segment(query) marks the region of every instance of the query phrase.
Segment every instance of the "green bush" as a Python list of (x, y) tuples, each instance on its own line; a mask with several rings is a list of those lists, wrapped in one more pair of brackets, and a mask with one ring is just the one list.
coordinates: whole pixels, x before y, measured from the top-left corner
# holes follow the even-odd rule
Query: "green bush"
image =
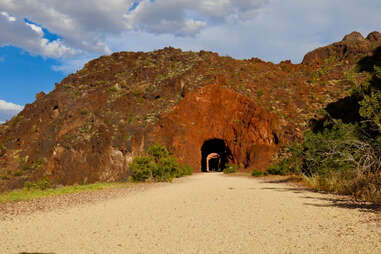
[(371, 73), (372, 77), (369, 81), (365, 82), (362, 86), (363, 90), (359, 92), (362, 94), (362, 99), (359, 103), (360, 105), (360, 109), (359, 111), (360, 115), (369, 121), (376, 126), (381, 133), (381, 130), (381, 85), (380, 87), (381, 81), (381, 66), (374, 65)]
[(223, 172), (225, 174), (229, 174), (234, 173), (238, 171), (238, 167), (235, 165), (231, 164), (227, 164), (224, 169)]
[(175, 177), (181, 177), (182, 175), (186, 176), (188, 175), (192, 175), (193, 173), (193, 168), (191, 166), (187, 165), (180, 165), (179, 169), (180, 173)]
[(154, 144), (149, 147), (147, 153), (149, 154), (145, 156), (137, 156), (134, 160), (130, 165), (130, 169), (132, 172), (132, 180), (138, 182), (143, 182), (148, 180), (159, 181), (171, 181), (175, 178), (181, 177), (185, 175), (190, 175), (193, 173), (193, 169), (189, 166), (179, 165), (175, 157), (169, 156), (168, 150), (163, 146)]
[(51, 187), (51, 184), (48, 178), (46, 177), (42, 177), (42, 178), (35, 182), (26, 181), (24, 184), (24, 188), (28, 189), (36, 189), (43, 190), (47, 189)]
[(178, 177), (182, 176), (179, 165), (174, 157), (162, 157), (158, 162), (156, 167), (152, 173), (153, 177), (154, 180), (159, 181), (171, 181), (174, 177)]
[[(369, 72), (368, 79), (353, 90), (348, 104), (340, 104), (340, 111), (345, 111), (345, 115), (328, 109), (324, 119), (319, 121), (319, 125), (314, 126), (304, 134), (304, 139), (302, 143), (286, 149), (282, 160), (270, 167), (267, 172), (273, 174), (302, 174), (310, 185), (315, 189), (351, 195), (358, 199), (374, 202), (381, 202), (381, 86), (381, 67), (378, 58), (367, 58), (359, 62), (360, 69)], [(379, 53), (381, 48), (377, 48)], [(376, 64), (374, 67), (371, 63)]]
[(1, 176), (1, 179), (4, 180), (10, 180), (10, 176), (5, 174)]
[(303, 170), (305, 174), (309, 176), (317, 174), (321, 175), (326, 174), (332, 170), (353, 170), (356, 166), (356, 161), (362, 160), (361, 156), (362, 156), (358, 146), (362, 146), (363, 142), (360, 137), (360, 131), (358, 125), (354, 124), (345, 124), (337, 120), (331, 128), (327, 128), (320, 132), (314, 133), (311, 131), (306, 132), (305, 135), (303, 145)]
[(156, 144), (154, 144), (150, 146), (147, 151), (147, 154), (151, 156), (155, 159), (156, 162), (159, 162), (161, 159), (166, 158), (169, 156), (169, 153), (167, 149), (163, 146)]
[(22, 176), (23, 175), (23, 171), (19, 170), (15, 172), (14, 175), (14, 176), (18, 177), (16, 176)]
[(266, 171), (268, 174), (273, 175), (285, 175), (285, 173), (288, 169), (288, 168), (287, 164), (282, 163), (282, 162), (287, 160), (282, 160), (282, 161), (276, 164), (271, 165)]
[(254, 170), (253, 170), (251, 174), (252, 176), (256, 177), (260, 177), (265, 175), (268, 174), (262, 171)]
[(139, 181), (143, 181), (143, 182), (151, 178), (152, 178), (152, 172), (157, 170), (156, 169), (157, 165), (154, 161), (152, 157), (146, 156), (137, 156), (130, 165), (130, 170), (133, 172), (132, 177), (133, 180), (139, 182)]
[(300, 145), (288, 150), (289, 154), (288, 157), (271, 166), (267, 171), (270, 174), (284, 175), (297, 174), (303, 174), (310, 186), (318, 190), (328, 191), (343, 194), (350, 194), (359, 199), (371, 201), (381, 200), (381, 145), (380, 138), (371, 138), (364, 125), (360, 125), (356, 123), (348, 123), (346, 124), (339, 120), (326, 123), (324, 128), (320, 131), (314, 132), (311, 130), (305, 132), (304, 141)]
[(273, 164), (266, 170), (266, 174), (275, 175), (287, 175), (298, 174), (299, 172), (299, 166), (297, 162), (296, 164), (296, 159), (294, 156), (292, 159), (288, 158), (280, 160), (278, 163)]

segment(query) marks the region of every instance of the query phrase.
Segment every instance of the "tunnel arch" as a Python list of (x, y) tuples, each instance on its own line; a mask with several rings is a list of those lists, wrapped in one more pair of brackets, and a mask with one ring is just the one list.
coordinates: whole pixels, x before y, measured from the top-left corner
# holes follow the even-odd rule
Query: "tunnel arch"
[(231, 151), (224, 140), (216, 138), (206, 140), (203, 144), (201, 148), (201, 171), (203, 172), (207, 172), (207, 158), (209, 154), (215, 153), (219, 155), (220, 163), (217, 163), (216, 159), (212, 159), (210, 165), (211, 166), (210, 170), (213, 171), (221, 171), (225, 168), (226, 163), (233, 160)]

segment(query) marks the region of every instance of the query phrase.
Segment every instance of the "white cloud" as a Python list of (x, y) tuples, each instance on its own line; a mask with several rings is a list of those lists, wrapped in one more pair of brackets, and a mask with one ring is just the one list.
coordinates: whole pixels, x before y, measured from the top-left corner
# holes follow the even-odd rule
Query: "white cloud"
[(109, 36), (105, 42), (113, 50), (137, 50), (146, 51), (161, 48), (169, 45), (189, 50), (198, 50), (202, 49), (214, 51), (223, 55), (228, 54), (237, 58), (244, 58), (259, 57), (265, 60), (277, 62), (290, 58), (294, 63), (300, 62), (307, 52), (316, 48), (342, 39), (345, 34), (357, 30), (365, 35), (374, 30), (381, 30), (381, 1), (365, 0), (361, 3), (355, 0), (348, 0), (344, 6), (340, 0), (303, 1), (297, 0), (272, 0), (268, 2), (262, 1), (234, 1), (234, 5), (230, 5), (231, 1), (226, 0), (216, 1), (202, 1), (199, 10), (209, 15), (210, 22), (195, 36), (187, 38), (174, 36), (170, 34), (152, 34), (149, 30), (129, 31), (125, 32), (120, 36)]
[(133, 0), (110, 0), (106, 2), (102, 0), (68, 0), (64, 1), (58, 0), (41, 1), (35, 0), (20, 0), (18, 1), (0, 1), (0, 10), (3, 10), (21, 19), (25, 18), (43, 26), (53, 33), (59, 35), (64, 38), (65, 42), (69, 47), (80, 50), (101, 54), (110, 53), (110, 51), (103, 41), (107, 33), (117, 33), (124, 29), (125, 24), (122, 21), (122, 16), (126, 13), (133, 3)]
[(12, 117), (18, 113), (23, 109), (23, 106), (18, 105), (13, 103), (7, 102), (3, 100), (0, 100), (0, 122), (3, 122), (10, 119)]
[(45, 36), (44, 35), (44, 33), (41, 27), (37, 26), (37, 25), (26, 22), (24, 23), (28, 26), (34, 31), (41, 37)]
[[(111, 53), (108, 47), (104, 42), (106, 37), (110, 35), (119, 35), (127, 30), (142, 31), (158, 34), (174, 34), (178, 36), (194, 36), (209, 24), (223, 22), (225, 18), (233, 15), (244, 18), (252, 11), (257, 9), (268, 0), (170, 0), (162, 1), (140, 0), (135, 10), (129, 10), (137, 0), (110, 0), (106, 2), (102, 0), (67, 0), (63, 2), (59, 0), (40, 1), (34, 0), (20, 0), (18, 1), (0, 1), (0, 9), (9, 17), (13, 17), (18, 20), (28, 19), (43, 26), (53, 33), (63, 37), (68, 47), (90, 53), (105, 54)], [(41, 35), (40, 27), (32, 24), (27, 24), (31, 29)], [(28, 51), (34, 50), (27, 47)]]
[(8, 19), (9, 22), (13, 22), (16, 21), (16, 18), (11, 16), (6, 12), (1, 12), (0, 14)]
[(179, 36), (193, 36), (197, 34), (209, 24), (224, 23), (229, 20), (234, 16), (238, 20), (244, 20), (252, 16), (255, 10), (259, 9), (267, 0), (208, 0), (174, 0), (160, 1), (142, 0), (134, 11), (128, 13), (123, 15), (127, 29), (142, 31), (158, 34), (173, 34)]
[(79, 51), (66, 46), (62, 40), (58, 39), (53, 41), (48, 41), (47, 39), (43, 38), (44, 34), (42, 30), (39, 26), (33, 24), (27, 23), (22, 19), (17, 19), (12, 21), (5, 15), (0, 15), (0, 46), (5, 46), (9, 45), (16, 46), (28, 51), (33, 54), (38, 54), (47, 57), (57, 58), (62, 57), (73, 56)]
[[(215, 51), (223, 55), (228, 54), (237, 58), (257, 57), (277, 62), (287, 58), (299, 63), (306, 52), (315, 48), (341, 39), (345, 34), (357, 30), (365, 35), (374, 30), (381, 30), (381, 1), (367, 0), (347, 0), (344, 5), (342, 0), (303, 1), (297, 0), (136, 0), (54, 0), (23, 0), (13, 1), (0, 1), (0, 45), (15, 45), (35, 54), (58, 58), (63, 64), (55, 66), (55, 70), (69, 72), (78, 69), (87, 59), (114, 51), (127, 50), (151, 50), (170, 45), (186, 49), (198, 50), (203, 49)], [(59, 35), (61, 39), (50, 41), (43, 38), (43, 29), (35, 24), (39, 24), (53, 33)], [(24, 18), (31, 20), (34, 24), (25, 24)]]

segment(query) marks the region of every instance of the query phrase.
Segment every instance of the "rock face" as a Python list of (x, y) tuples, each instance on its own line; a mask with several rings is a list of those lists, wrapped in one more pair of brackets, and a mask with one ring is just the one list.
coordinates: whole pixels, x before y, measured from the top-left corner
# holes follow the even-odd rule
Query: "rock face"
[(320, 65), (324, 64), (324, 62), (331, 58), (337, 58), (341, 61), (344, 60), (349, 62), (354, 63), (364, 56), (373, 49), (380, 43), (381, 34), (378, 32), (373, 32), (368, 35), (366, 39), (358, 32), (352, 32), (344, 37), (342, 41), (334, 43), (328, 46), (319, 48), (306, 54), (303, 60), (302, 64), (314, 65), (312, 64)]
[(381, 41), (381, 33), (380, 33), (376, 31), (375, 31), (371, 33), (365, 38), (369, 41), (374, 42), (376, 42)]
[(184, 52), (178, 49), (168, 48), (151, 52), (119, 52), (90, 61), (82, 69), (66, 78), (49, 94), (39, 93), (34, 104), (26, 105), (23, 111), (6, 123), (0, 126), (0, 191), (21, 187), (27, 182), (38, 182), (41, 178), (48, 179), (53, 185), (90, 183), (98, 181), (114, 181), (124, 179), (131, 173), (128, 168), (129, 163), (138, 155), (143, 154), (152, 142), (163, 144), (183, 163), (191, 165), (196, 172), (206, 169), (206, 155), (215, 152), (221, 155), (221, 164), (232, 163), (239, 165), (241, 170), (266, 169), (282, 146), (302, 139), (311, 118), (320, 117), (322, 110), (330, 103), (348, 96), (355, 82), (360, 82), (364, 77), (360, 74), (348, 81), (346, 74), (363, 55), (371, 56), (374, 49), (381, 44), (379, 33), (373, 32), (364, 39), (359, 33), (353, 33), (345, 37), (343, 41), (316, 50), (307, 54), (302, 64), (293, 64), (289, 61), (274, 64), (255, 58), (244, 60), (236, 60), (230, 57), (222, 57), (212, 52)]
[[(204, 144), (211, 140), (219, 140), (223, 141), (223, 145), (228, 153), (227, 158), (227, 162), (241, 165), (241, 169), (264, 169), (269, 163), (278, 143), (278, 139), (277, 134), (279, 126), (277, 125), (276, 118), (272, 113), (265, 110), (247, 97), (232, 90), (217, 84), (208, 85), (188, 94), (170, 113), (162, 116), (162, 118), (154, 128), (151, 138), (172, 148), (173, 153), (179, 158), (180, 162), (191, 165), (194, 168), (202, 168), (203, 154), (202, 148)], [(218, 152), (219, 146), (211, 147), (209, 153), (214, 152)]]

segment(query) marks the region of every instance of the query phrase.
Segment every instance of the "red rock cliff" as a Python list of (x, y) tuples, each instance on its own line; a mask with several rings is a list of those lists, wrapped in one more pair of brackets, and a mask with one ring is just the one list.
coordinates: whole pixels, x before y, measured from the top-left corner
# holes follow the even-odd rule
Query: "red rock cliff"
[(264, 110), (247, 97), (232, 90), (219, 85), (213, 84), (201, 88), (188, 94), (170, 113), (162, 116), (162, 118), (155, 127), (151, 138), (169, 147), (182, 163), (188, 164), (197, 169), (201, 169), (202, 152), (201, 150), (204, 143), (209, 140), (218, 139), (224, 141), (227, 148), (231, 153), (228, 160), (232, 163), (238, 164), (247, 169), (262, 169), (266, 167), (270, 161), (273, 152), (276, 148), (276, 144), (278, 143), (276, 119), (273, 114)]

